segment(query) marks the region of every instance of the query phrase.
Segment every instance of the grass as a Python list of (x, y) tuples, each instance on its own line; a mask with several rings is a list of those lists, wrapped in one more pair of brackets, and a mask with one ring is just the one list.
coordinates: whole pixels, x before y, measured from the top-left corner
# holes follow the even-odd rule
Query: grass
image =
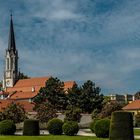
[[(48, 135), (46, 136), (0, 136), (0, 140), (26, 140), (24, 139), (29, 140), (33, 140), (31, 139), (36, 140), (108, 140), (110, 139), (101, 138), (93, 137), (89, 137), (85, 136), (87, 137), (83, 136), (63, 136), (65, 135), (57, 136)], [(140, 140), (140, 139), (134, 139), (136, 140)]]
[(134, 129), (134, 134), (135, 136), (139, 135), (140, 137), (140, 129)]
[(29, 140), (33, 140), (31, 139), (36, 140), (109, 140), (104, 138), (89, 137), (85, 136), (87, 137), (83, 136), (62, 136), (64, 135), (60, 136), (55, 136), (50, 135), (46, 136), (0, 136), (0, 140), (26, 140), (24, 139)]

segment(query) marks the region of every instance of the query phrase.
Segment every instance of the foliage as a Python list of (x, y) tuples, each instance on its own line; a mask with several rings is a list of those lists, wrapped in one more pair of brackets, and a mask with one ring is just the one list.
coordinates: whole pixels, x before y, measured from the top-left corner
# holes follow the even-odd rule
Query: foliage
[(3, 91), (2, 85), (2, 81), (0, 81), (0, 91)]
[(71, 136), (73, 136), (77, 134), (79, 130), (79, 127), (77, 122), (72, 121), (68, 121), (64, 123), (62, 127), (64, 134)]
[(23, 131), (23, 135), (31, 136), (35, 136), (40, 134), (39, 130), (40, 132), (39, 125), (39, 121), (38, 120), (28, 119), (29, 120), (25, 120), (24, 123)]
[(110, 140), (125, 140), (123, 139), (128, 140), (134, 140), (133, 124), (133, 118), (132, 113), (129, 112), (117, 111), (113, 113), (112, 114), (111, 118), (110, 133)]
[(23, 73), (19, 72), (19, 77), (17, 78), (22, 79), (29, 79), (31, 77), (29, 77)]
[(102, 109), (101, 113), (99, 114), (100, 118), (108, 118), (106, 117), (110, 118), (112, 113), (112, 112), (117, 111), (122, 109), (122, 104), (116, 101), (111, 101), (107, 103), (106, 104)]
[(97, 137), (106, 138), (110, 137), (109, 136), (110, 120), (108, 119), (104, 119), (96, 121), (94, 129), (95, 129), (95, 133)]
[(34, 109), (38, 108), (40, 105), (41, 104), (48, 102), (47, 101), (47, 96), (46, 92), (45, 87), (41, 87), (37, 96), (34, 97), (33, 101), (35, 104), (35, 108)]
[(48, 108), (48, 105), (44, 103), (43, 103), (41, 104), (40, 104), (38, 108), (36, 110), (37, 114), (36, 117), (41, 123), (45, 122), (45, 123), (49, 121), (50, 119), (55, 118), (59, 115), (55, 114), (57, 113), (55, 109), (54, 109), (49, 106)]
[(26, 113), (24, 108), (21, 104), (12, 102), (13, 103), (11, 103), (4, 109), (3, 113), (4, 119), (12, 120), (14, 123), (19, 123), (23, 121), (27, 118)]
[(67, 93), (68, 91), (68, 94), (66, 94), (67, 102), (67, 108), (79, 108), (80, 106), (80, 101), (81, 89), (82, 88), (78, 87), (79, 86), (75, 83), (71, 89), (68, 89)]
[(136, 116), (135, 114), (135, 123), (137, 127), (140, 127), (140, 114), (139, 112)]
[(139, 100), (140, 98), (140, 91), (139, 91), (134, 95), (136, 100)]
[(100, 118), (99, 117), (99, 113), (102, 111), (98, 109), (94, 109), (92, 113), (92, 119)]
[(72, 108), (68, 110), (66, 110), (65, 115), (65, 121), (75, 121), (80, 122), (81, 118), (81, 109), (77, 108)]
[(3, 112), (0, 112), (0, 121), (1, 121), (5, 120), (5, 116), (4, 116)]
[(14, 135), (15, 131), (16, 131), (16, 127), (14, 123), (12, 122), (14, 121), (8, 120), (4, 120), (0, 122), (0, 134), (3, 135)]
[(45, 102), (46, 103), (47, 101), (48, 105), (49, 105), (54, 109), (56, 109), (60, 111), (65, 110), (67, 105), (66, 106), (67, 102), (66, 97), (64, 93), (64, 83), (62, 82), (57, 78), (54, 78), (53, 77), (49, 78), (46, 82), (46, 86), (40, 89), (40, 90), (38, 94), (34, 99), (35, 104), (36, 102), (36, 106), (37, 108), (38, 104)]
[(103, 105), (104, 105), (109, 102), (111, 101), (111, 97), (109, 96), (104, 96)]
[(97, 119), (93, 119), (93, 120), (90, 124), (90, 129), (94, 134), (95, 130), (95, 125), (98, 120), (101, 120), (99, 119), (95, 118)]
[(50, 134), (57, 135), (61, 135), (63, 131), (62, 130), (63, 123), (62, 120), (55, 118), (54, 118), (50, 120), (49, 121), (47, 124), (47, 128)]
[(102, 108), (103, 96), (104, 95), (100, 95), (100, 93), (101, 89), (99, 87), (95, 87), (95, 83), (91, 82), (93, 81), (88, 80), (87, 83), (86, 81), (82, 87), (82, 89), (80, 97), (80, 108), (81, 108), (83, 113), (91, 113), (94, 109), (98, 108), (96, 109), (100, 109)]

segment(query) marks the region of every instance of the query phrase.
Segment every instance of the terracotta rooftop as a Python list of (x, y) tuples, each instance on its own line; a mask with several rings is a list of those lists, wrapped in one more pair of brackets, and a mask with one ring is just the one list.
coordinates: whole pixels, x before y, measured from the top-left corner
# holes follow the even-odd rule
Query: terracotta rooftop
[(30, 99), (34, 97), (39, 93), (37, 92), (24, 92), (20, 91), (22, 92), (17, 92), (11, 95), (10, 99), (16, 100), (17, 99)]
[(20, 101), (6, 100), (0, 100), (0, 111), (3, 111), (9, 104), (13, 102), (20, 103), (22, 106), (23, 104), (23, 106), (27, 113), (28, 112), (33, 112), (33, 110), (34, 104), (26, 101)]
[(140, 100), (136, 100), (130, 103), (121, 109), (126, 110), (136, 110), (140, 109)]
[[(7, 92), (17, 91), (30, 92), (32, 89), (33, 87), (37, 93), (39, 91), (41, 87), (44, 87), (46, 82), (50, 77), (36, 77), (38, 78), (34, 78), (26, 79), (18, 80), (16, 84), (15, 83), (14, 87), (10, 88), (7, 88)], [(75, 82), (73, 81), (68, 81), (64, 82), (64, 89), (67, 90), (68, 88), (72, 88)]]
[[(36, 96), (39, 91), (41, 87), (45, 87), (45, 85), (46, 81), (51, 77), (38, 77), (36, 78), (24, 79), (18, 80), (16, 84), (15, 83), (14, 87), (10, 88), (8, 88), (7, 87), (6, 92), (9, 92), (10, 94), (10, 99), (16, 100), (21, 99), (30, 99)], [(68, 81), (64, 82), (64, 89), (67, 90), (68, 88), (72, 88), (75, 83), (74, 81)], [(32, 91), (33, 89), (33, 93)]]
[(11, 88), (7, 88), (7, 92), (16, 91), (30, 92), (32, 89), (33, 86), (37, 92), (38, 91), (39, 91), (40, 88), (45, 86), (45, 82), (51, 77), (39, 77), (37, 78), (23, 79), (16, 81), (18, 82), (14, 85), (15, 86)]

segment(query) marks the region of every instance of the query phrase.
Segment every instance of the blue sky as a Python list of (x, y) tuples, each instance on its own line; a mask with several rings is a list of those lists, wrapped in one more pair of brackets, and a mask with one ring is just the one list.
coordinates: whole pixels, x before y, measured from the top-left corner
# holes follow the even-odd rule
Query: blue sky
[(1, 80), (3, 75), (5, 50), (8, 45), (9, 24), (10, 16), (10, 9), (12, 9), (15, 29), (17, 48), (19, 52), (19, 66), (21, 71), (32, 77), (41, 76), (46, 76), (51, 75), (59, 78), (62, 80), (74, 80), (80, 83), (89, 79), (95, 82), (99, 86), (101, 87), (103, 93), (107, 94), (112, 93), (134, 93), (140, 89), (140, 0), (61, 0), (0, 0), (0, 65), (1, 63), (0, 73)]

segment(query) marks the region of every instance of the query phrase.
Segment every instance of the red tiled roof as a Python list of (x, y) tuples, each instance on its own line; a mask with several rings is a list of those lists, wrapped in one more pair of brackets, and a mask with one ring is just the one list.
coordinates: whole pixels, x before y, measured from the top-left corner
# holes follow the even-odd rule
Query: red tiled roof
[(28, 112), (33, 112), (33, 110), (34, 104), (26, 101), (20, 101), (6, 100), (0, 100), (0, 111), (4, 110), (10, 103), (15, 102), (20, 104), (23, 105), (24, 109)]
[(9, 93), (4, 91), (0, 91), (0, 95), (9, 95)]
[(8, 93), (9, 92), (14, 91), (18, 91), (29, 92), (33, 89), (31, 88), (34, 87), (36, 91), (39, 91), (40, 88), (45, 86), (45, 82), (51, 77), (39, 77), (37, 78), (23, 79), (16, 81), (18, 82), (14, 85), (15, 86), (11, 88), (7, 88)]
[[(45, 87), (45, 85), (46, 81), (51, 77), (38, 77), (36, 78), (24, 79), (18, 80), (16, 84), (15, 83), (14, 87), (10, 88), (7, 88), (7, 92), (11, 93), (10, 98), (11, 99), (30, 99), (37, 95), (37, 94), (39, 91), (41, 87)], [(67, 90), (68, 88), (72, 88), (75, 83), (74, 81), (68, 81), (64, 82), (64, 89)], [(32, 88), (34, 88), (34, 92), (32, 92)]]
[(76, 81), (67, 81), (65, 82), (64, 83), (64, 89), (67, 90), (68, 88), (72, 88), (74, 86), (75, 82)]
[(130, 103), (121, 109), (126, 110), (136, 110), (140, 109), (140, 100), (136, 100)]
[[(14, 87), (11, 88), (7, 88), (7, 92), (16, 91), (30, 92), (32, 89), (32, 87), (34, 87), (36, 92), (38, 92), (42, 86), (43, 87), (44, 87), (46, 82), (50, 77), (37, 77), (39, 78), (34, 78), (26, 79), (18, 80), (16, 84), (15, 83)], [(64, 82), (64, 89), (67, 90), (68, 88), (72, 88), (75, 82), (73, 81), (68, 81)]]
[(36, 96), (38, 92), (15, 92), (17, 93), (12, 94), (10, 98), (11, 99), (15, 100), (18, 99), (30, 99)]

